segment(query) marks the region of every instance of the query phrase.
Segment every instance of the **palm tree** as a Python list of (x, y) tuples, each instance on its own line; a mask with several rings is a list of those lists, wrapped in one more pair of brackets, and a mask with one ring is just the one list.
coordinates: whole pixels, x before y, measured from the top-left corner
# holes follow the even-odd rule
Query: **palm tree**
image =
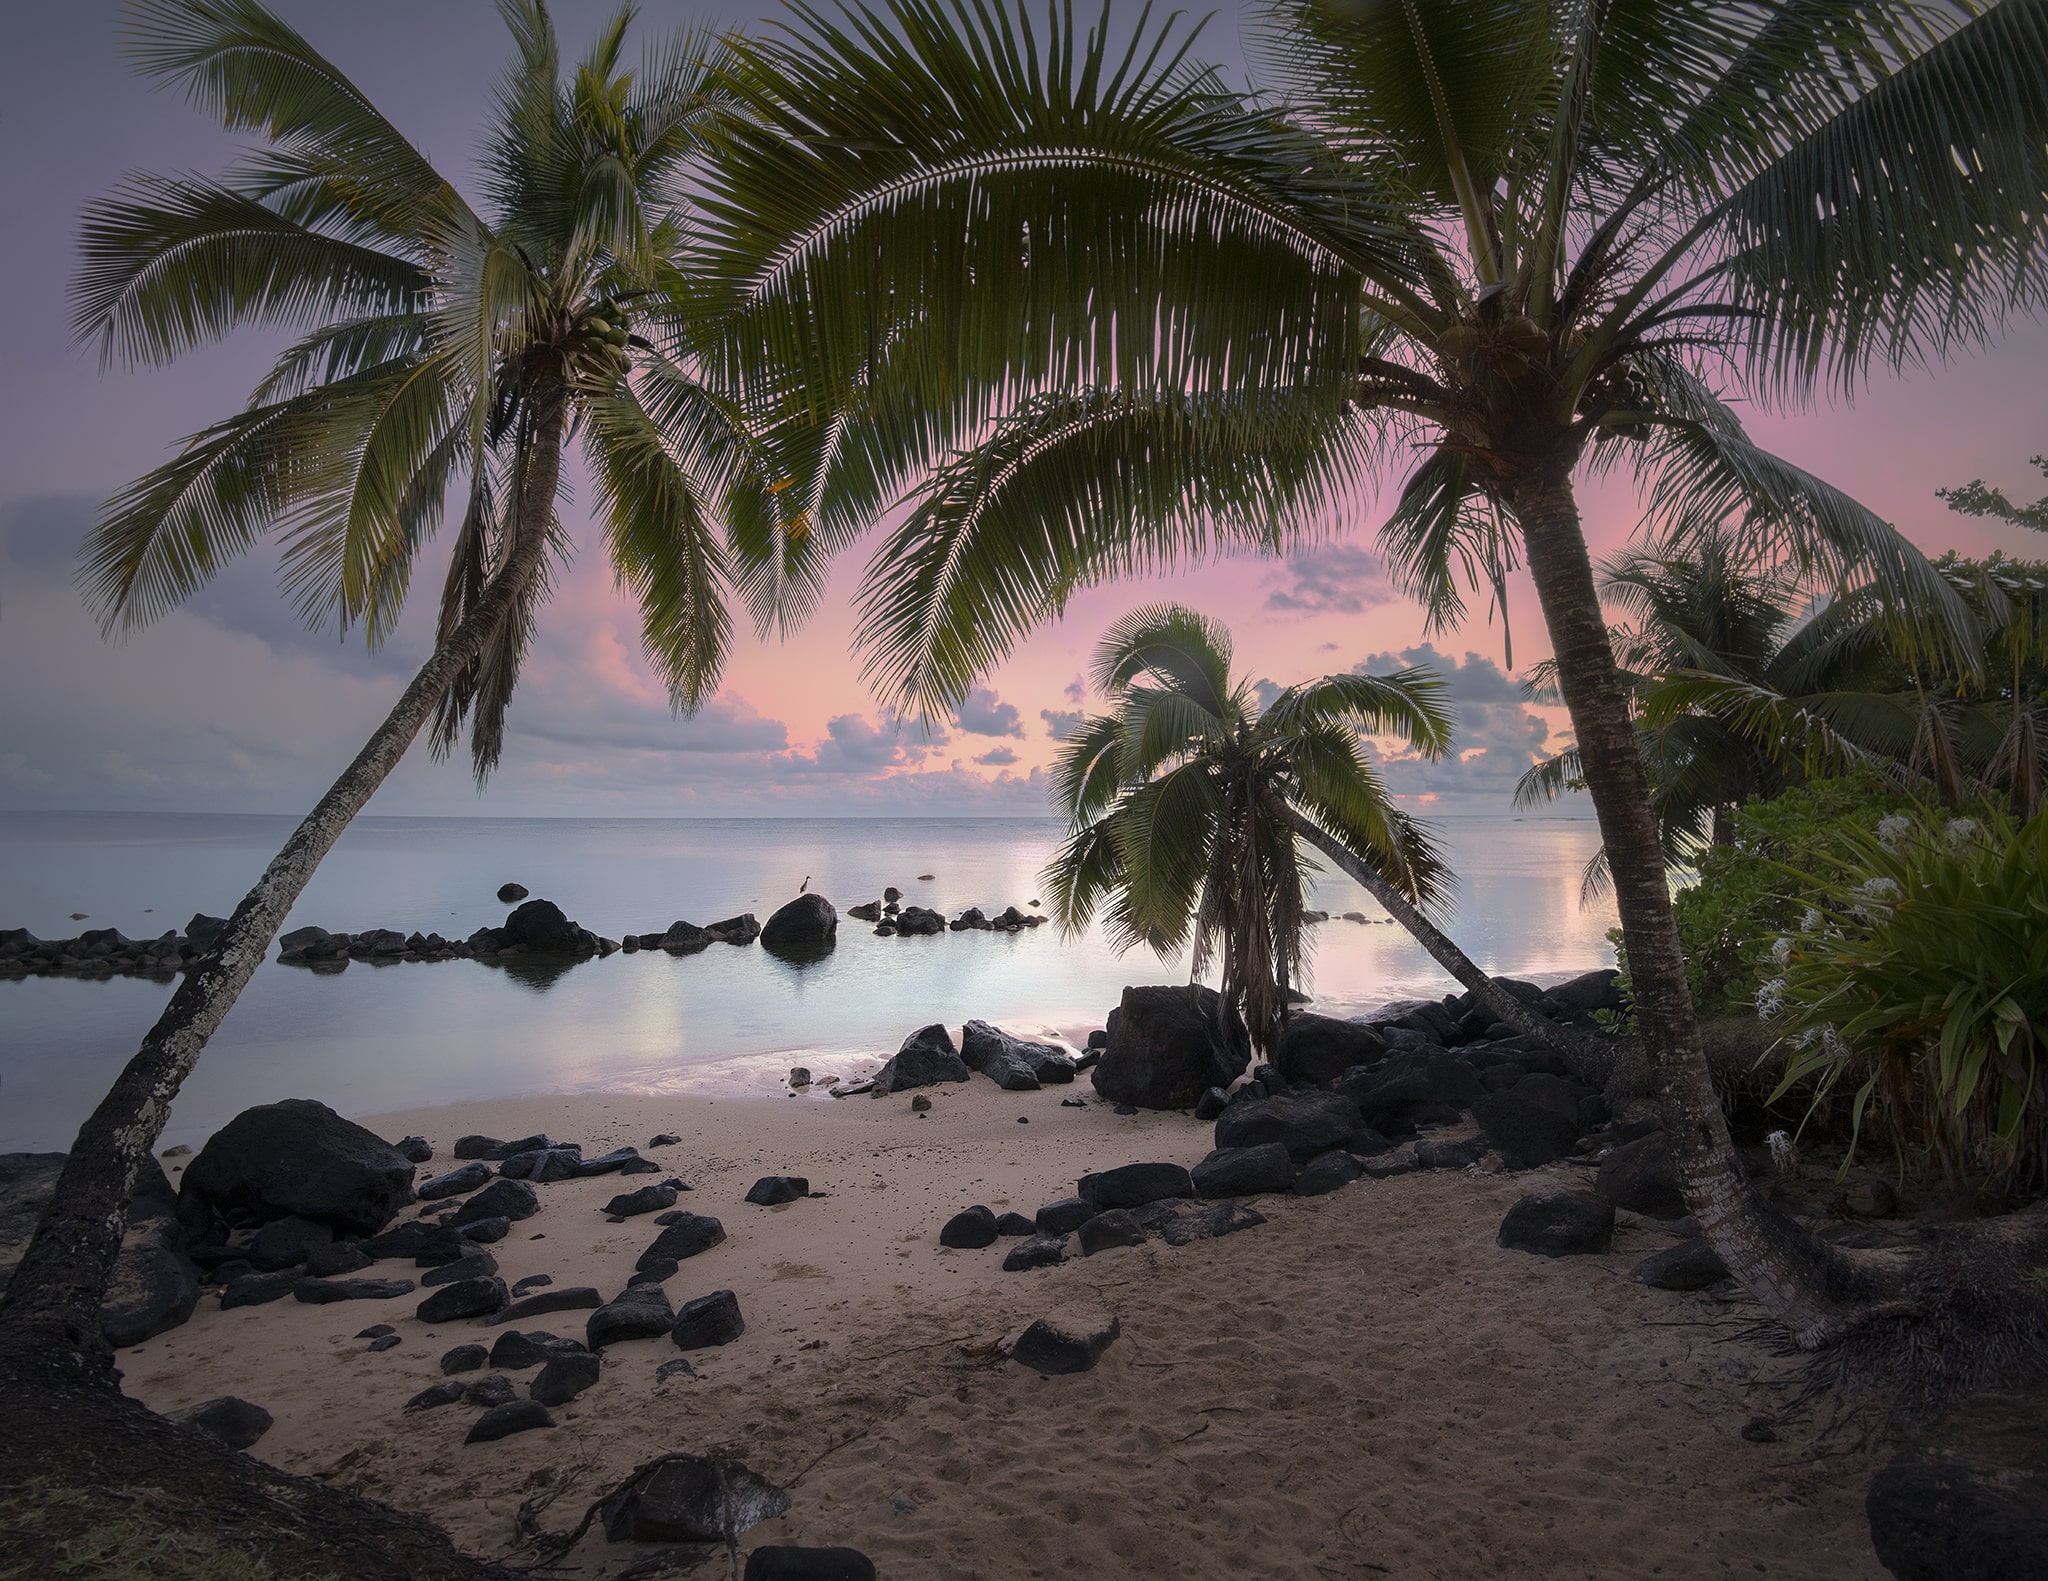
[(1068, 837), (1046, 872), (1061, 929), (1078, 933), (1103, 911), (1114, 948), (1145, 944), (1166, 958), (1193, 942), (1192, 979), (1220, 967), (1218, 1015), (1240, 1010), (1258, 1050), (1274, 1048), (1286, 1017), (1289, 989), (1303, 979), (1304, 841), (1343, 854), (1373, 874), (1375, 892), (1390, 892), (1404, 912), (1442, 899), (1448, 874), (1427, 831), (1397, 808), (1359, 745), (1358, 731), (1398, 735), (1429, 759), (1448, 751), (1452, 729), (1439, 678), (1420, 668), (1385, 677), (1341, 673), (1287, 688), (1262, 708), (1250, 678), (1231, 679), (1231, 639), (1222, 625), (1180, 605), (1141, 607), (1108, 630), (1093, 655), (1093, 681), (1112, 711), (1085, 718), (1061, 753), (1052, 775), (1055, 800), (1071, 822)]
[(96, 1320), (133, 1183), (183, 1082), (323, 856), (429, 722), (443, 751), (467, 730), (479, 779), (499, 759), (506, 706), (555, 562), (570, 548), (554, 511), (566, 444), (580, 434), (616, 575), (640, 605), (646, 651), (685, 711), (714, 690), (727, 647), (726, 553), (709, 520), (717, 503), (751, 523), (773, 514), (731, 410), (672, 353), (693, 331), (676, 260), (688, 236), (682, 171), (717, 111), (703, 40), (684, 34), (652, 47), (637, 73), (623, 63), (631, 10), (622, 11), (566, 76), (544, 0), (500, 0), (515, 51), (483, 154), (479, 210), (304, 39), (255, 0), (144, 0), (134, 14), (134, 55), (141, 73), (263, 140), (220, 178), (136, 178), (87, 212), (76, 325), (115, 364), (159, 364), (251, 324), (298, 332), (243, 410), (200, 431), (172, 460), (114, 496), (88, 544), (81, 584), (112, 632), (156, 618), (267, 534), (282, 542), (286, 582), (307, 619), (363, 629), (373, 644), (390, 630), (451, 488), (463, 502), (431, 655), (379, 729), (289, 839), (79, 1132), (52, 1204), (0, 1308), (10, 1348), (86, 1377), (108, 1375)]
[(2048, 289), (2048, 0), (1942, 5), (1916, 0), (1393, 0), (1368, 6), (1268, 0), (1255, 29), (1272, 94), (1248, 99), (1189, 62), (1187, 34), (1144, 13), (1113, 47), (1110, 12), (1084, 37), (1063, 6), (1043, 31), (998, 0), (892, 0), (883, 10), (799, 8), (790, 32), (743, 46), (730, 81), (749, 118), (724, 143), (717, 199), (724, 278), (749, 327), (738, 349), (822, 503), (792, 566), (841, 546), (906, 489), (909, 504), (869, 565), (862, 639), (877, 684), (931, 710), (944, 706), (1083, 584), (1230, 546), (1297, 543), (1364, 484), (1418, 453), (1381, 543), (1437, 624), (1463, 617), (1461, 575), (1495, 595), (1523, 562), (1533, 579), (1606, 849), (1671, 1150), (1690, 1204), (1721, 1258), (1804, 1345), (1825, 1344), (1873, 1312), (1831, 1253), (1775, 1215), (1743, 1178), (1708, 1072), (1674, 921), (1653, 801), (1582, 529), (1575, 484), (1585, 469), (1625, 467), (1643, 483), (1652, 527), (1679, 540), (1725, 521), (1831, 584), (1867, 580), (1914, 620), (1915, 640), (1968, 666), (1972, 623), (1963, 599), (1896, 530), (1844, 493), (1747, 437), (1729, 395), (1800, 400), (1986, 342)]

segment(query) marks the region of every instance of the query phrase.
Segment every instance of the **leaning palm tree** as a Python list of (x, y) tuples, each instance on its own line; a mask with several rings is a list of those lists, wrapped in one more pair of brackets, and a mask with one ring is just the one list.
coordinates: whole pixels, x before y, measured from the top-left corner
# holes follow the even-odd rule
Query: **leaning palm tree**
[(2048, 0), (1381, 0), (1267, 0), (1255, 52), (1273, 91), (1253, 100), (1190, 64), (1185, 35), (1145, 14), (1082, 34), (1062, 7), (1043, 30), (999, 0), (894, 0), (882, 10), (798, 8), (791, 30), (744, 47), (730, 81), (749, 118), (726, 142), (717, 194), (725, 279), (750, 328), (737, 347), (792, 448), (812, 458), (813, 531), (789, 545), (791, 580), (910, 491), (865, 583), (865, 652), (881, 686), (936, 711), (1088, 582), (1228, 546), (1296, 543), (1362, 483), (1414, 458), (1381, 541), (1435, 623), (1463, 618), (1466, 582), (1495, 599), (1521, 564), (1533, 579), (1604, 842), (1671, 1149), (1690, 1204), (1722, 1260), (1805, 1345), (1825, 1343), (1882, 1309), (1833, 1254), (1775, 1214), (1745, 1181), (1713, 1090), (1671, 908), (1659, 829), (1579, 516), (1577, 479), (1620, 467), (1642, 481), (1653, 527), (1681, 538), (1725, 522), (1831, 584), (1867, 580), (1913, 618), (1914, 640), (1968, 663), (1971, 618), (1963, 600), (1892, 527), (1844, 493), (1749, 438), (1729, 397), (1801, 400), (1985, 343), (2048, 292)]
[(652, 47), (637, 73), (623, 62), (631, 10), (621, 11), (567, 75), (543, 0), (500, 0), (515, 50), (482, 155), (482, 207), (473, 207), (329, 61), (256, 0), (142, 0), (133, 17), (138, 68), (262, 142), (220, 178), (137, 178), (87, 212), (77, 293), (79, 331), (116, 364), (160, 364), (247, 325), (298, 332), (244, 409), (193, 435), (174, 459), (115, 496), (85, 548), (82, 587), (112, 632), (144, 624), (202, 585), (226, 559), (270, 535), (281, 542), (285, 582), (307, 619), (362, 629), (373, 644), (390, 631), (449, 493), (461, 506), (432, 654), (381, 726), (287, 842), (78, 1133), (49, 1211), (9, 1286), (0, 1322), (14, 1351), (105, 1378), (96, 1316), (122, 1233), (123, 1207), (179, 1088), (321, 859), (426, 726), (445, 750), (467, 730), (479, 778), (499, 759), (505, 713), (553, 564), (570, 549), (555, 508), (565, 449), (580, 434), (616, 575), (640, 606), (646, 650), (682, 710), (714, 690), (728, 643), (724, 552), (709, 515), (721, 503), (745, 522), (773, 515), (731, 412), (669, 352), (691, 338), (676, 260), (688, 236), (683, 170), (716, 110), (703, 40), (683, 35)]
[(1449, 875), (1427, 831), (1398, 808), (1360, 746), (1359, 732), (1398, 736), (1424, 757), (1439, 758), (1450, 746), (1452, 729), (1440, 679), (1423, 668), (1383, 677), (1342, 673), (1288, 688), (1261, 708), (1251, 679), (1231, 677), (1232, 644), (1222, 625), (1180, 605), (1142, 607), (1111, 627), (1095, 650), (1092, 679), (1111, 711), (1084, 719), (1061, 753), (1052, 774), (1055, 801), (1070, 821), (1069, 835), (1047, 870), (1055, 918), (1066, 932), (1080, 932), (1101, 912), (1114, 948), (1147, 945), (1166, 958), (1192, 945), (1191, 978), (1219, 972), (1219, 1015), (1238, 1010), (1262, 1053), (1277, 1044), (1292, 987), (1303, 980), (1306, 842), (1367, 870), (1376, 894), (1390, 892), (1404, 913), (1442, 900)]

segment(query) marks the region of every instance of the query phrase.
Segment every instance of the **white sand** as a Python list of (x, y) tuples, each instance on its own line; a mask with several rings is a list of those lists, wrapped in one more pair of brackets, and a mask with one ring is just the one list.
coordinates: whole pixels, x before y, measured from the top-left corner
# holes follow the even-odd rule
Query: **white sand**
[[(935, 1111), (917, 1119), (907, 1096), (830, 1102), (588, 1096), (472, 1104), (367, 1119), (381, 1135), (425, 1134), (443, 1162), (457, 1134), (547, 1132), (596, 1152), (671, 1130), (684, 1142), (651, 1154), (695, 1187), (678, 1205), (721, 1218), (730, 1237), (667, 1283), (674, 1301), (735, 1289), (749, 1328), (734, 1345), (690, 1354), (701, 1377), (654, 1384), (655, 1367), (678, 1354), (665, 1338), (611, 1347), (601, 1380), (544, 1430), (467, 1448), (470, 1406), (405, 1415), (403, 1401), (438, 1378), (442, 1351), (503, 1332), (474, 1322), (427, 1328), (411, 1316), (421, 1296), (314, 1307), (289, 1301), (222, 1314), (209, 1296), (191, 1323), (121, 1356), (129, 1392), (165, 1411), (229, 1392), (262, 1403), (278, 1420), (255, 1453), (432, 1516), (475, 1552), (517, 1560), (514, 1517), (524, 1500), (556, 1531), (632, 1467), (666, 1450), (731, 1453), (791, 1491), (792, 1509), (742, 1542), (850, 1543), (872, 1555), (885, 1577), (1520, 1578), (1756, 1575), (1882, 1581), (1861, 1510), (1871, 1459), (1814, 1443), (1814, 1423), (1781, 1428), (1778, 1443), (1747, 1443), (1739, 1429), (1787, 1400), (1786, 1367), (1744, 1336), (1757, 1309), (1636, 1287), (1627, 1270), (1665, 1242), (1649, 1230), (1623, 1230), (1613, 1255), (1552, 1261), (1497, 1249), (1493, 1231), (1519, 1194), (1584, 1178), (1563, 1164), (1529, 1177), (1429, 1174), (1356, 1184), (1324, 1199), (1258, 1199), (1267, 1226), (1177, 1249), (1155, 1241), (1035, 1273), (1000, 1272), (1005, 1247), (958, 1253), (936, 1245), (943, 1219), (975, 1201), (1030, 1214), (1092, 1168), (1203, 1155), (1210, 1130), (1176, 1115), (1114, 1116), (1086, 1085), (1009, 1095), (981, 1080), (932, 1090)], [(540, 1187), (544, 1210), (493, 1248), (508, 1283), (534, 1272), (615, 1295), (658, 1228), (647, 1217), (609, 1226), (597, 1209), (611, 1194), (660, 1177), (605, 1177)], [(993, 1343), (1043, 1311), (1112, 1310), (1124, 1334), (1092, 1373), (1045, 1380), (1004, 1360)], [(745, 1205), (745, 1189), (766, 1173), (805, 1174), (818, 1196), (776, 1209)], [(593, 1533), (557, 1574), (615, 1576), (636, 1552)], [(356, 1331), (394, 1322), (405, 1343), (372, 1356)], [(560, 1313), (516, 1326), (581, 1337), (584, 1313)]]

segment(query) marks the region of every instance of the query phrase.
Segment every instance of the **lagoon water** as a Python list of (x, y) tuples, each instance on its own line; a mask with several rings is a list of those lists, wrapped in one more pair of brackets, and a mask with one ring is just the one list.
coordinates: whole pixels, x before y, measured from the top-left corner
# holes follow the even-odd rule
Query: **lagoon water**
[[(695, 1090), (776, 1097), (792, 1064), (835, 1076), (871, 1069), (919, 1024), (982, 1017), (1017, 1031), (1085, 1038), (1131, 983), (1185, 981), (1186, 962), (1112, 952), (1098, 932), (1063, 940), (1055, 929), (883, 939), (842, 916), (838, 947), (817, 963), (793, 966), (759, 949), (714, 945), (694, 957), (620, 953), (545, 976), (465, 961), (351, 966), (331, 976), (267, 962), (215, 1037), (177, 1104), (164, 1144), (197, 1143), (243, 1106), (294, 1096), (315, 1097), (348, 1114), (547, 1092)], [(1040, 899), (1040, 874), (1061, 833), (1054, 820), (608, 820), (362, 817), (338, 844), (288, 922), (356, 932), (377, 926), (461, 937), (506, 915), (494, 892), (514, 879), (603, 936), (660, 930), (679, 917), (701, 923), (751, 909), (761, 920), (808, 883), (844, 908), (899, 885), (908, 900), (953, 914)], [(264, 816), (0, 813), (0, 923), (55, 938), (110, 925), (135, 938), (182, 928), (195, 910), (225, 916), (291, 830), (292, 818)], [(1591, 818), (1450, 816), (1435, 821), (1460, 885), (1447, 930), (1489, 971), (1542, 979), (1611, 963), (1611, 906), (1581, 907), (1578, 876), (1599, 842)], [(172, 987), (145, 979), (0, 978), (0, 1151), (61, 1149), (163, 1006)], [(1456, 986), (1397, 926), (1332, 921), (1314, 930), (1313, 1008), (1336, 1015)], [(1315, 883), (1315, 907), (1383, 915), (1349, 879), (1326, 873)]]

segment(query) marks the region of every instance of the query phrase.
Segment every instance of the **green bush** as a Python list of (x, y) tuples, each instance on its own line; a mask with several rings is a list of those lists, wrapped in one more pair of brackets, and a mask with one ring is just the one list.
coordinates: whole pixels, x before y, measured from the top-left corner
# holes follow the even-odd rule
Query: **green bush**
[[(1874, 830), (1880, 819), (1912, 806), (1904, 793), (1874, 772), (1813, 781), (1766, 801), (1753, 802), (1736, 813), (1734, 843), (1708, 852), (1694, 881), (1674, 895), (1674, 907), (1695, 1005), (1706, 1019), (1752, 1009), (1757, 986), (1769, 973), (1768, 949), (1799, 913), (1801, 902), (1787, 895), (1786, 868), (1808, 869), (1837, 848), (1838, 836), (1847, 829)], [(1627, 965), (1618, 931), (1613, 935), (1624, 976)]]
[(2048, 1051), (2048, 811), (2021, 826), (1999, 812), (1966, 819), (1926, 811), (1889, 815), (1872, 830), (1844, 828), (1835, 852), (1803, 867), (1786, 865), (1799, 914), (1770, 948), (1776, 972), (1758, 990), (1758, 1013), (1784, 1027), (1796, 1050), (1779, 1091), (1810, 1081), (1816, 1106), (1838, 1092), (1851, 1093), (1852, 1147), (1868, 1126), (1888, 1137), (1903, 1167), (1997, 1199), (2048, 1179), (2039, 1075)]

